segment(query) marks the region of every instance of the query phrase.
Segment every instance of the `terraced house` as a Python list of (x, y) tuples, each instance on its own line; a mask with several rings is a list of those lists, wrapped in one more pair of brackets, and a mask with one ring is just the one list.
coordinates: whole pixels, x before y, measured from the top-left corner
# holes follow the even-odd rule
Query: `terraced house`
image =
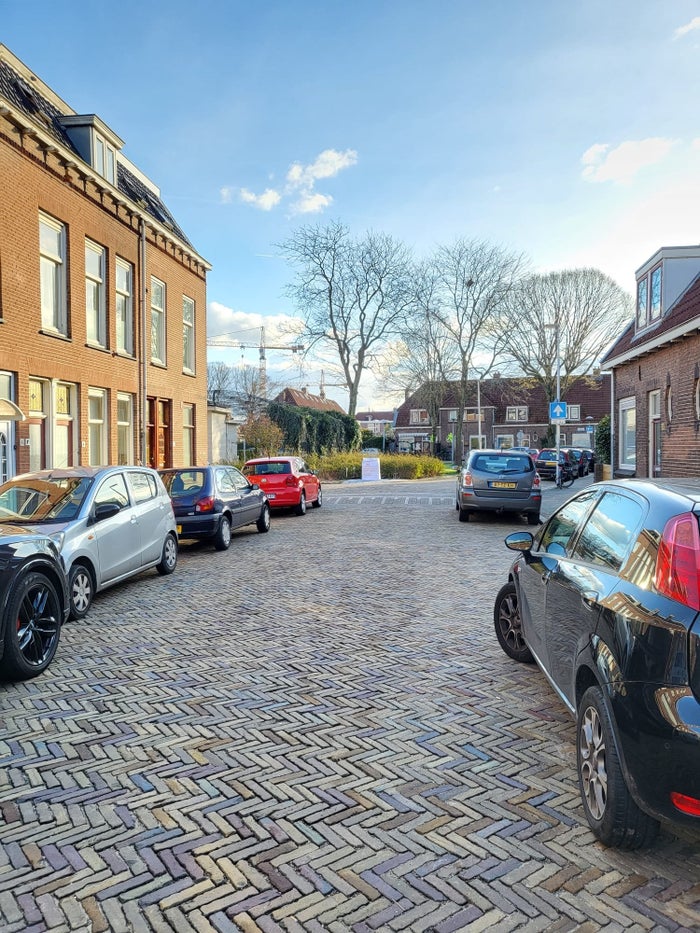
[(97, 114), (78, 114), (4, 46), (0, 44), (0, 479), (28, 470), (84, 464), (145, 463), (156, 467), (207, 462), (206, 358), (206, 274), (210, 267), (194, 248), (161, 199), (159, 189), (125, 157), (121, 138)]

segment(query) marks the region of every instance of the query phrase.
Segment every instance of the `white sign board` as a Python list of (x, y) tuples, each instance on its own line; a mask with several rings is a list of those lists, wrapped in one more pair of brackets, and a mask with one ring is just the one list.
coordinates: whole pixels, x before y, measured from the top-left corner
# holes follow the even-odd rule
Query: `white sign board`
[(362, 481), (381, 480), (380, 469), (380, 458), (369, 458), (365, 457), (362, 461)]

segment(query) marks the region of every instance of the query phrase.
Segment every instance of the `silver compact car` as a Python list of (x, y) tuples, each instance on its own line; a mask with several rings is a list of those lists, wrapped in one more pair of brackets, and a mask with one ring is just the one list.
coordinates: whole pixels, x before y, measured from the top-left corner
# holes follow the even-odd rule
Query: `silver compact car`
[(471, 515), (482, 511), (520, 513), (526, 516), (529, 524), (535, 525), (540, 523), (541, 495), (541, 483), (530, 454), (509, 450), (475, 450), (470, 452), (458, 476), (456, 494), (456, 508), (459, 512), (459, 521), (467, 522)]
[(70, 618), (77, 619), (85, 616), (96, 592), (150, 568), (156, 568), (160, 574), (172, 574), (177, 562), (178, 544), (176, 525), (171, 501), (157, 472), (147, 467), (114, 466), (94, 467), (86, 466), (42, 471), (18, 476), (0, 486), (0, 521), (7, 525), (20, 525), (48, 535), (57, 545), (68, 579)]

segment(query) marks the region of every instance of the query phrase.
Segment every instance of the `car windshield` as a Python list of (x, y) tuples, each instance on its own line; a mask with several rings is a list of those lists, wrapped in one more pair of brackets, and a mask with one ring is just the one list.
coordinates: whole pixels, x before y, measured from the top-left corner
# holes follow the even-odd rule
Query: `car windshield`
[(29, 479), (25, 477), (3, 484), (0, 488), (0, 519), (7, 522), (32, 524), (70, 521), (77, 516), (94, 479), (86, 477), (69, 477), (46, 479)]
[(272, 461), (268, 462), (246, 464), (243, 469), (244, 475), (266, 475), (287, 474), (291, 474), (291, 467), (289, 462), (277, 462)]

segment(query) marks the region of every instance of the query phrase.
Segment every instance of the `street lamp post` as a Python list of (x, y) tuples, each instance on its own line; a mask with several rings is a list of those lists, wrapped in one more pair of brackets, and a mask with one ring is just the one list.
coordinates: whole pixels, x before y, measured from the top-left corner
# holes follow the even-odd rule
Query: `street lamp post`
[[(560, 398), (561, 392), (561, 370), (560, 349), (559, 328), (558, 317), (553, 324), (545, 324), (545, 329), (554, 329), (555, 339), (556, 369), (556, 400), (558, 404), (561, 400)], [(556, 454), (557, 455), (555, 480), (558, 486), (560, 478), (561, 465), (560, 464), (560, 452), (561, 448), (560, 433), (560, 423), (557, 418), (555, 426)]]

